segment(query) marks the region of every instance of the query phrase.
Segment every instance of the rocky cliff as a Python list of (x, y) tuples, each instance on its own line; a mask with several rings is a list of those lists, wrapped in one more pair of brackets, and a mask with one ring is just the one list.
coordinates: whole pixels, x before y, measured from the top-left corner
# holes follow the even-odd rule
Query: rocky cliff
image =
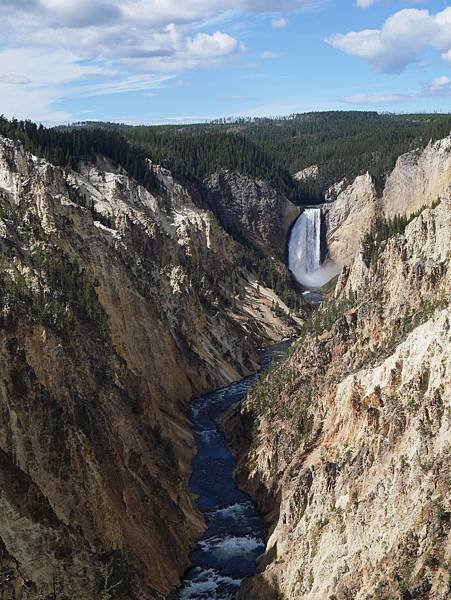
[(312, 165), (310, 166), (305, 168), (299, 171), (293, 176), (296, 180), (300, 181), (304, 181), (310, 179), (315, 179), (318, 177), (319, 171), (319, 166), (317, 165)]
[(378, 191), (374, 182), (369, 174), (357, 177), (353, 183), (343, 189), (343, 183), (338, 184), (335, 202), (326, 205), (324, 211), (327, 230), (329, 252), (332, 259), (340, 265), (349, 265), (353, 259), (363, 233), (368, 230), (371, 224), (378, 216), (391, 217), (398, 215), (408, 216), (425, 206), (429, 206), (440, 199), (448, 195), (451, 183), (451, 136), (430, 144), (423, 150), (413, 151), (399, 157), (393, 170), (387, 178), (382, 191)]
[(116, 598), (163, 598), (178, 582), (188, 562), (189, 545), (204, 526), (186, 489), (194, 444), (186, 414), (189, 398), (241, 377), (257, 367), (256, 345), (292, 333), (296, 324), (282, 300), (257, 280), (251, 268), (241, 267), (247, 250), (224, 231), (211, 211), (198, 209), (187, 191), (165, 170), (156, 168), (160, 189), (158, 195), (149, 192), (99, 156), (97, 165), (84, 165), (76, 171), (58, 168), (23, 151), (21, 143), (0, 138), (0, 572), (0, 598), (22, 597), (26, 600), (55, 593), (72, 598), (96, 598), (100, 589), (112, 588)]
[(358, 176), (352, 184), (339, 193), (335, 201), (325, 206), (324, 213), (328, 253), (331, 259), (341, 266), (350, 264), (355, 256), (361, 238), (375, 217), (377, 209), (377, 197), (374, 184), (370, 175)]
[(204, 181), (208, 194), (208, 204), (226, 230), (236, 232), (237, 237), (245, 240), (270, 256), (275, 254), (280, 261), (285, 262), (287, 240), (292, 225), (301, 211), (274, 189), (267, 182), (229, 171), (222, 171), (211, 176)]
[[(336, 297), (322, 307), (281, 364), (273, 368), (248, 397), (240, 412), (232, 416), (233, 442), (241, 457), (238, 476), (266, 513), (270, 529), (266, 551), (259, 564), (259, 574), (246, 582), (238, 597), (247, 600), (305, 599), (354, 600), (420, 598), (442, 600), (450, 597), (451, 506), (449, 492), (451, 470), (450, 421), (451, 395), (451, 199), (445, 195), (438, 206), (426, 209), (406, 227), (405, 233), (389, 238), (382, 247), (377, 263), (370, 269), (358, 251), (350, 267), (344, 269), (337, 286)], [(431, 195), (444, 194), (445, 178)], [(427, 150), (445, 148), (447, 140)]]

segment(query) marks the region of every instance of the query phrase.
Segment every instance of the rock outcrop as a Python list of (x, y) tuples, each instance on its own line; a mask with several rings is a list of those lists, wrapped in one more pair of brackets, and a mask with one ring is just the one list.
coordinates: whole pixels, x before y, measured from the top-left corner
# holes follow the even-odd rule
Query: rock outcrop
[(356, 178), (354, 182), (340, 193), (335, 201), (325, 206), (324, 211), (327, 245), (330, 258), (337, 264), (341, 266), (351, 263), (355, 255), (361, 237), (374, 219), (377, 209), (377, 195), (371, 176), (367, 174)]
[(319, 171), (319, 166), (317, 165), (312, 165), (310, 166), (305, 168), (295, 173), (294, 178), (298, 181), (304, 181), (310, 179), (315, 179), (318, 177)]
[[(345, 268), (337, 285), (336, 298), (324, 305), (280, 365), (276, 366), (251, 392), (239, 414), (233, 415), (233, 442), (241, 457), (239, 477), (267, 515), (270, 531), (266, 552), (260, 562), (258, 575), (246, 581), (238, 597), (246, 600), (307, 599), (365, 600), (418, 598), (444, 600), (450, 597), (449, 581), (451, 508), (449, 490), (451, 471), (451, 306), (451, 200), (447, 196), (434, 209), (426, 208), (402, 233), (388, 240), (373, 269), (368, 268), (358, 251), (350, 268)], [(242, 445), (246, 435), (250, 442), (247, 448)], [(431, 198), (444, 190), (435, 188)]]
[(362, 236), (378, 216), (391, 217), (398, 215), (408, 216), (426, 206), (430, 206), (442, 198), (448, 196), (451, 184), (451, 137), (430, 144), (423, 150), (413, 151), (399, 157), (394, 169), (388, 177), (382, 193), (378, 194), (375, 184), (369, 174), (357, 177), (351, 185), (343, 189), (342, 183), (339, 184), (338, 193), (335, 202), (328, 203), (324, 208), (330, 257), (340, 266), (350, 265), (358, 248)]
[(228, 231), (234, 231), (238, 237), (257, 247), (269, 256), (276, 255), (281, 262), (285, 260), (287, 239), (292, 225), (300, 213), (299, 209), (273, 188), (267, 182), (229, 171), (222, 171), (211, 176), (203, 182), (208, 192), (208, 204), (224, 228)]
[[(254, 273), (240, 266), (245, 249), (221, 228), (212, 212), (197, 207), (186, 190), (162, 169), (157, 169), (161, 193), (152, 194), (99, 157), (99, 165), (86, 165), (77, 172), (60, 169), (23, 151), (21, 143), (0, 138), (0, 560), (0, 598), (20, 597), (26, 600), (58, 591), (74, 598), (95, 598), (101, 586), (113, 586), (116, 598), (163, 598), (178, 582), (188, 563), (190, 544), (204, 526), (186, 487), (194, 448), (186, 410), (189, 398), (239, 378), (257, 368), (256, 345), (293, 332), (294, 322), (282, 301), (269, 289), (257, 284)], [(279, 307), (276, 315), (270, 308), (275, 297)]]
[(406, 215), (430, 205), (448, 193), (451, 185), (451, 136), (430, 144), (423, 151), (416, 151), (403, 155), (398, 159), (395, 167), (386, 182), (381, 203), (381, 210), (387, 216), (391, 217), (397, 214)]

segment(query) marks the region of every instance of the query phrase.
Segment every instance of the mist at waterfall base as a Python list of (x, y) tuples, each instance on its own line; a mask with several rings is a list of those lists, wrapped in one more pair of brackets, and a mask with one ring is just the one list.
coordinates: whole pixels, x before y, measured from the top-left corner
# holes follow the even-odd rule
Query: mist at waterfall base
[(329, 261), (323, 264), (321, 262), (321, 209), (306, 209), (296, 222), (292, 230), (289, 245), (289, 268), (296, 280), (303, 286), (307, 288), (316, 289), (320, 288), (330, 281), (334, 276), (338, 274), (339, 270), (333, 262)]

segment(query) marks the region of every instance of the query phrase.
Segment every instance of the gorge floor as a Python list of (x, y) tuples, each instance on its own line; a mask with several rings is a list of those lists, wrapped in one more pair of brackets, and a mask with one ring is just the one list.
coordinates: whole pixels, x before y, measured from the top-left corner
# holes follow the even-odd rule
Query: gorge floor
[(218, 419), (231, 407), (243, 399), (247, 391), (257, 380), (271, 363), (282, 358), (290, 342), (286, 341), (261, 352), (261, 371), (223, 389), (212, 392), (193, 401), (191, 405), (191, 419), (195, 433), (198, 452), (194, 460), (190, 489), (197, 498), (197, 503), (206, 520), (207, 528), (191, 556), (193, 566), (188, 572), (178, 595), (179, 600), (232, 600), (243, 579), (255, 573), (257, 557), (264, 552), (265, 525), (249, 496), (240, 489), (234, 479), (235, 459), (227, 447), (224, 435), (217, 424)]

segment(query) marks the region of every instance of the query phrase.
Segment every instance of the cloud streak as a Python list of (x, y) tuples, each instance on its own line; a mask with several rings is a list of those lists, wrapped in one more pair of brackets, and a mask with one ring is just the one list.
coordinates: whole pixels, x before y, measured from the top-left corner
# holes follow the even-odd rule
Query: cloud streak
[(436, 78), (431, 82), (419, 90), (410, 92), (395, 92), (373, 93), (362, 93), (349, 96), (344, 99), (346, 103), (355, 105), (361, 107), (371, 106), (376, 107), (382, 107), (392, 105), (397, 105), (426, 98), (451, 97), (451, 79), (447, 76), (442, 76)]
[(288, 27), (290, 23), (289, 19), (288, 19), (284, 17), (278, 17), (280, 18), (276, 18), (271, 21), (271, 25), (273, 29), (277, 29), (279, 30), (284, 29)]
[(358, 32), (352, 31), (345, 34), (338, 34), (331, 37), (326, 40), (329, 44), (347, 54), (364, 60), (376, 71), (395, 74), (402, 72), (408, 65), (419, 62), (427, 49), (431, 47), (439, 51), (444, 59), (451, 60), (451, 7), (446, 9), (434, 15), (427, 10), (413, 9), (406, 9), (396, 13), (386, 20), (381, 29), (366, 29)]
[(367, 8), (381, 1), (382, 0), (356, 0), (357, 7), (358, 6), (362, 8)]

